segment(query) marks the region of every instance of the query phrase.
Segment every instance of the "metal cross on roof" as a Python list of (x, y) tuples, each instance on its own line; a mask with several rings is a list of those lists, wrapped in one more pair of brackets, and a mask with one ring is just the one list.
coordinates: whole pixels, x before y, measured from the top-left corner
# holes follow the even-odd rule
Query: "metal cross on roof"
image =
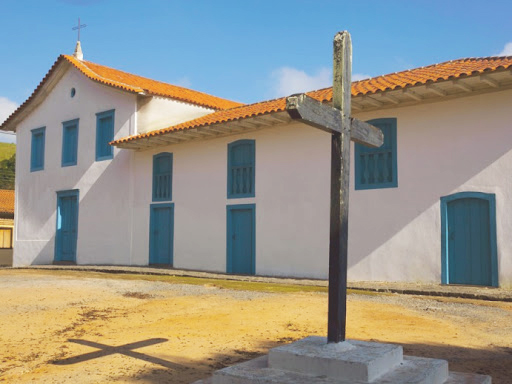
[(78, 30), (78, 40), (76, 41), (80, 41), (80, 29), (83, 28), (84, 28), (88, 25), (84, 24), (80, 24), (80, 18), (78, 18), (78, 24), (77, 26), (72, 28), (72, 30)]
[(345, 341), (346, 331), (346, 307), (348, 232), (350, 145), (351, 140), (369, 147), (380, 147), (383, 143), (383, 133), (377, 128), (367, 123), (351, 117), (351, 80), (352, 48), (350, 35), (346, 30), (337, 34), (334, 39), (333, 76), (333, 107), (322, 103), (304, 94), (294, 95), (287, 98), (287, 110), (291, 118), (327, 132), (331, 134), (331, 196), (330, 219), (329, 272), (328, 334), (328, 342), (335, 343)]

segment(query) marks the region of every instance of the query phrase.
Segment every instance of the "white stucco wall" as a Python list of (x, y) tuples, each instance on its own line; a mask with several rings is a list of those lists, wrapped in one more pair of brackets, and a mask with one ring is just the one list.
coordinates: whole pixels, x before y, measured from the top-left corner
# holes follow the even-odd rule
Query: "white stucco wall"
[[(53, 262), (55, 242), (57, 191), (79, 189), (79, 209), (77, 255), (77, 264), (130, 264), (130, 256), (132, 175), (130, 171), (132, 152), (115, 149), (113, 160), (95, 162), (96, 113), (115, 108), (114, 138), (124, 137), (134, 132), (135, 126), (136, 97), (96, 83), (87, 79), (72, 67), (65, 74), (45, 100), (17, 128), (15, 243), (14, 265), (45, 264)], [(61, 167), (62, 143), (62, 122), (80, 118), (79, 123), (77, 166)], [(44, 170), (30, 173), (31, 129), (46, 126)], [(76, 90), (75, 98), (70, 98), (70, 91), (73, 86)]]
[[(307, 126), (291, 125), (286, 127), (265, 129), (253, 133), (166, 147), (158, 150), (140, 152), (135, 155), (136, 177), (134, 234), (134, 261), (148, 263), (149, 209), (151, 194), (151, 164), (153, 154), (163, 151), (174, 153), (173, 201), (175, 205), (175, 232), (174, 261), (176, 267), (220, 271), (226, 271), (226, 204), (256, 203), (256, 274), (318, 277), (327, 278), (328, 242), (330, 142), (328, 135)], [(352, 156), (349, 239), (349, 280), (364, 280), (441, 282), (440, 197), (462, 191), (496, 193), (499, 278), (501, 286), (510, 285), (512, 280), (511, 244), (507, 240), (512, 230), (512, 182), (508, 176), (512, 167), (512, 147), (511, 112), (508, 106), (512, 90), (426, 104), (357, 115), (362, 120), (387, 117), (397, 117), (398, 188), (354, 191), (354, 160)], [(256, 198), (232, 200), (226, 198), (227, 143), (244, 138), (256, 139)]]
[(499, 281), (502, 286), (512, 285), (512, 244), (509, 240), (512, 234), (512, 138), (512, 110), (510, 106), (512, 91), (508, 90), (429, 104), (357, 115), (362, 120), (387, 117), (397, 117), (398, 188), (353, 191), (353, 175), (351, 181), (349, 242), (349, 280), (428, 281), (439, 283), (441, 279), (440, 197), (463, 191), (475, 191), (496, 194), (496, 208)]
[[(80, 189), (77, 259), (78, 264), (122, 264), (147, 265), (149, 260), (149, 219), (151, 196), (153, 155), (164, 151), (173, 153), (174, 267), (225, 272), (226, 268), (226, 205), (256, 203), (256, 274), (326, 278), (328, 265), (330, 157), (330, 138), (328, 134), (302, 124), (293, 124), (208, 140), (196, 141), (139, 152), (114, 149), (114, 160), (95, 162), (96, 113), (115, 108), (115, 138), (135, 133), (137, 128), (152, 126), (150, 109), (162, 110), (158, 118), (171, 118), (173, 107), (157, 100), (151, 108), (137, 113), (137, 96), (114, 90), (86, 79), (72, 68), (41, 105), (18, 126), (18, 144), (16, 194), (15, 265), (52, 263), (54, 255), (56, 191)], [(441, 277), (440, 197), (464, 190), (496, 194), (499, 283), (503, 286), (512, 286), (512, 243), (508, 241), (512, 231), (512, 128), (512, 110), (509, 106), (512, 90), (508, 90), (427, 104), (357, 114), (361, 120), (389, 117), (397, 118), (398, 188), (355, 191), (352, 156), (349, 235), (349, 280), (423, 281), (440, 283)], [(227, 144), (240, 139), (254, 139), (256, 143), (256, 197), (244, 199), (227, 199)], [(80, 118), (78, 166), (61, 168), (62, 121)], [(45, 170), (30, 173), (30, 130), (46, 125)], [(186, 114), (177, 103), (176, 118), (187, 119)], [(78, 91), (74, 98), (68, 97), (72, 86)]]
[[(329, 199), (319, 198), (329, 193), (330, 155), (324, 151), (330, 144), (330, 138), (321, 132), (299, 124), (284, 127), (260, 130), (255, 132), (184, 144), (169, 146), (158, 150), (135, 153), (135, 196), (134, 246), (134, 263), (147, 265), (149, 254), (149, 214), (151, 201), (152, 159), (154, 154), (165, 151), (173, 153), (173, 200), (175, 204), (174, 235), (174, 267), (226, 272), (226, 205), (256, 203), (256, 273), (264, 275), (306, 275), (314, 277), (324, 277), (328, 258)], [(240, 139), (254, 139), (256, 148), (255, 198), (227, 199), (227, 144)]]
[(138, 133), (144, 133), (150, 131), (161, 129), (200, 117), (213, 112), (214, 110), (198, 106), (191, 104), (165, 98), (157, 97), (139, 97), (138, 102), (137, 125)]

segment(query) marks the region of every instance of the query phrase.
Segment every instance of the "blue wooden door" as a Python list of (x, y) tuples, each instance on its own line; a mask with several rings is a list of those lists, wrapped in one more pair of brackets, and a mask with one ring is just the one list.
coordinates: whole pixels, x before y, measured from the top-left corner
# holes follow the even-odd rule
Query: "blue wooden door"
[(150, 221), (150, 251), (149, 264), (163, 264), (172, 266), (173, 262), (173, 235), (174, 213), (174, 208), (173, 204), (151, 204)]
[(253, 204), (246, 205), (242, 205), (228, 206), (227, 245), (228, 256), (227, 259), (227, 273), (246, 274), (255, 275), (255, 208)]
[(76, 251), (78, 227), (78, 191), (66, 191), (64, 192), (59, 192), (57, 196), (57, 222), (56, 237), (55, 260), (58, 261), (76, 262)]
[(460, 284), (492, 286), (492, 245), (490, 208), (488, 200), (477, 198), (460, 198), (447, 203), (448, 239), (448, 282), (452, 284)]

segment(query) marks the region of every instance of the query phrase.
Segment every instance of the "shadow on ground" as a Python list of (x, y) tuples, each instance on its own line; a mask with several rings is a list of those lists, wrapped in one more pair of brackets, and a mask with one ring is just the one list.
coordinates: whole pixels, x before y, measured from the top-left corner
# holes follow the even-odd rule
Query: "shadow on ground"
[[(441, 359), (447, 360), (451, 371), (474, 373), (491, 375), (493, 384), (509, 384), (512, 376), (512, 348), (501, 347), (490, 345), (488, 349), (476, 349), (447, 345), (431, 344), (401, 344), (404, 349), (404, 354), (408, 355)], [(190, 383), (208, 377), (216, 370), (252, 359), (266, 353), (269, 349), (293, 340), (284, 340), (280, 342), (263, 343), (259, 347), (252, 350), (233, 350), (228, 353), (212, 355), (206, 359), (198, 361), (186, 360), (176, 356), (165, 364), (149, 359), (145, 360), (155, 364), (154, 368), (141, 371), (135, 375), (116, 377), (112, 379), (122, 382), (157, 383), (165, 382), (180, 383)]]

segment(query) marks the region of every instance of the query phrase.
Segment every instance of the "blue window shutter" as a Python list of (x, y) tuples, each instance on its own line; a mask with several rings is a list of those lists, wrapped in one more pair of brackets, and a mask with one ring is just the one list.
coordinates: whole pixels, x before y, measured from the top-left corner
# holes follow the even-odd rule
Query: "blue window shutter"
[(228, 144), (228, 160), (227, 191), (227, 197), (232, 198), (255, 197), (255, 140), (239, 140), (232, 143)]
[(153, 177), (152, 200), (155, 201), (172, 201), (172, 183), (173, 157), (172, 153), (167, 153), (165, 152), (154, 155), (153, 160)]
[(30, 168), (31, 172), (35, 171), (44, 170), (45, 140), (45, 127), (40, 128), (31, 130), (31, 157)]
[(378, 148), (370, 148), (360, 144), (355, 144), (354, 164), (355, 172), (355, 190), (386, 188), (393, 188), (398, 186), (397, 163), (397, 122), (396, 118), (383, 118), (367, 121), (371, 124), (381, 129), (384, 135), (384, 142), (382, 146)]
[(77, 165), (78, 134), (78, 125), (79, 119), (75, 119), (75, 120), (64, 122), (63, 123), (62, 158), (61, 163), (62, 167), (69, 166)]
[(109, 144), (114, 138), (114, 118), (115, 110), (111, 110), (95, 114), (97, 117), (96, 136), (96, 161), (111, 159), (113, 158), (113, 148)]

